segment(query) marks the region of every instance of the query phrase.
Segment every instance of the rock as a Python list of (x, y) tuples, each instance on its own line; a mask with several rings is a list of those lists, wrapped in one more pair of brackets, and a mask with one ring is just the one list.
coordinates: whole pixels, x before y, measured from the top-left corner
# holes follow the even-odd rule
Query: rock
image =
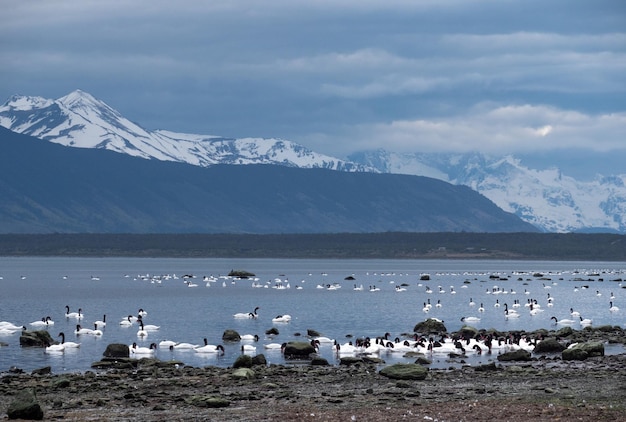
[(194, 406), (208, 408), (218, 408), (227, 407), (230, 405), (230, 401), (220, 397), (210, 396), (195, 396), (188, 399), (187, 398), (187, 402)]
[(20, 340), (20, 346), (25, 347), (47, 347), (45, 346), (58, 343), (53, 339), (47, 331), (43, 330), (29, 331), (25, 330), (21, 332), (19, 342)]
[(233, 364), (233, 368), (237, 369), (238, 368), (251, 368), (252, 366), (252, 357), (248, 355), (243, 354), (239, 356), (238, 356), (234, 363)]
[(382, 369), (379, 373), (384, 376), (392, 379), (405, 380), (424, 380), (428, 374), (428, 370), (422, 366), (417, 364), (395, 364), (386, 367)]
[(265, 366), (267, 365), (267, 361), (265, 356), (263, 355), (265, 354), (259, 354), (252, 357), (252, 366)]
[(8, 407), (7, 414), (9, 419), (39, 420), (43, 420), (44, 413), (33, 391), (20, 391)]
[(320, 357), (314, 357), (311, 362), (311, 365), (320, 366), (328, 366), (329, 364), (329, 362), (327, 360), (327, 359)]
[(495, 362), (491, 362), (489, 363), (480, 365), (476, 367), (475, 366), (475, 371), (482, 372), (492, 371), (496, 371), (497, 369)]
[(53, 387), (56, 389), (61, 389), (69, 387), (71, 383), (70, 383), (69, 379), (65, 378), (59, 378), (61, 379), (57, 379), (53, 384)]
[(39, 368), (32, 371), (31, 374), (34, 375), (47, 375), (51, 373), (51, 368), (50, 366), (46, 366), (46, 367)]
[(556, 335), (559, 337), (568, 337), (574, 334), (574, 329), (573, 331), (572, 327), (567, 326), (560, 329), (556, 332)]
[(570, 348), (563, 350), (562, 355), (562, 360), (576, 360), (581, 361), (586, 359), (589, 357), (600, 356), (604, 356), (604, 347), (603, 343), (599, 342), (588, 342), (577, 344)]
[(515, 350), (517, 351), (508, 352), (497, 356), (498, 361), (531, 361), (531, 353), (525, 350)]
[(466, 325), (465, 325), (456, 333), (460, 336), (464, 338), (475, 338), (478, 333), (478, 328)]
[(286, 344), (284, 351), (284, 357), (287, 359), (296, 359), (309, 358), (310, 355), (316, 352), (316, 350), (310, 343), (306, 342), (295, 341), (291, 341)]
[(321, 335), (321, 333), (316, 330), (312, 329), (307, 329), (307, 336), (312, 337), (320, 337)]
[(536, 354), (541, 353), (561, 353), (566, 347), (562, 344), (558, 342), (555, 338), (547, 338), (538, 343), (532, 352)]
[(125, 344), (113, 343), (108, 345), (103, 354), (106, 358), (129, 358), (129, 347)]
[(239, 369), (235, 369), (232, 373), (232, 376), (236, 378), (245, 378), (247, 379), (254, 378), (256, 374), (255, 374), (254, 370), (253, 370), (249, 368), (237, 368)]
[(237, 331), (230, 329), (226, 330), (225, 330), (222, 336), (222, 340), (226, 342), (237, 342), (241, 340), (240, 334)]
[(272, 335), (279, 335), (279, 330), (277, 328), (273, 327), (265, 331), (265, 334), (269, 336)]
[(415, 332), (426, 334), (439, 333), (448, 332), (443, 322), (430, 318), (426, 320), (416, 324), (413, 330)]
[(417, 357), (414, 363), (417, 364), (424, 365), (428, 365), (432, 364), (432, 361), (422, 355)]
[(358, 357), (346, 356), (342, 357), (340, 357), (340, 361), (339, 364), (345, 366), (349, 366), (360, 363), (363, 363), (363, 359)]

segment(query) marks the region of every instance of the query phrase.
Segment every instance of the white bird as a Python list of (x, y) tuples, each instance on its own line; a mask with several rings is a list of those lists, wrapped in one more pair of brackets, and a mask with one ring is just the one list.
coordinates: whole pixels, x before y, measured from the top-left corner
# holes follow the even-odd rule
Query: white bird
[(580, 320), (580, 324), (583, 325), (587, 326), (592, 324), (592, 319), (586, 318), (584, 320), (582, 316), (579, 316)]
[(609, 311), (612, 312), (617, 312), (619, 311), (619, 307), (613, 305), (613, 303), (611, 300), (610, 305)]
[(160, 326), (155, 325), (151, 324), (144, 324), (142, 318), (139, 318), (138, 321), (140, 325), (142, 330), (151, 331), (155, 331), (160, 329)]
[(291, 316), (286, 314), (287, 315), (279, 315), (272, 319), (272, 322), (277, 323), (289, 323), (287, 322), (291, 321)]
[(198, 347), (194, 349), (195, 352), (200, 353), (219, 353), (224, 354), (224, 347), (221, 345), (214, 345), (208, 344), (208, 340), (204, 337), (204, 346)]
[(554, 316), (550, 319), (555, 321), (555, 324), (564, 325), (571, 325), (575, 323), (575, 321), (570, 319), (563, 319), (559, 320)]
[(93, 332), (93, 330), (86, 328), (82, 328), (80, 324), (77, 324), (76, 327), (75, 334), (78, 335), (91, 335)]
[(98, 336), (102, 336), (103, 334), (103, 332), (102, 331), (98, 329), (97, 324), (94, 324), (94, 330), (92, 330), (91, 335)]
[(168, 348), (172, 347), (176, 345), (176, 342), (174, 341), (168, 340), (164, 340), (160, 342), (159, 342), (158, 346), (161, 348)]
[(198, 346), (197, 344), (193, 344), (185, 342), (179, 342), (181, 343), (177, 343), (171, 347), (174, 349), (181, 350), (188, 350), (197, 348)]
[(130, 315), (128, 317), (121, 320), (119, 324), (121, 326), (131, 326), (133, 323), (133, 317), (134, 316)]
[(41, 320), (32, 322), (28, 325), (30, 325), (34, 327), (47, 327), (51, 325), (54, 325), (54, 321), (51, 320), (51, 317), (47, 316), (49, 317), (43, 318)]
[(282, 350), (286, 345), (286, 343), (281, 344), (277, 343), (268, 343), (270, 344), (266, 344), (263, 346), (265, 349), (272, 350)]
[(65, 348), (66, 347), (62, 344), (55, 344), (51, 345), (48, 345), (45, 349), (46, 352), (59, 353), (60, 353), (64, 352)]
[(245, 344), (241, 346), (241, 349), (242, 353), (255, 353), (256, 351), (256, 346), (254, 346), (247, 344)]
[(148, 336), (148, 331), (144, 329), (143, 323), (141, 321), (140, 324), (140, 328), (137, 333), (137, 336), (140, 337), (144, 337)]
[(106, 325), (106, 315), (103, 315), (103, 318), (104, 319), (95, 321), (96, 328), (101, 327), (105, 327)]
[(157, 347), (155, 343), (153, 343), (148, 347), (138, 347), (136, 343), (133, 343), (131, 347), (129, 349), (130, 353), (134, 355), (154, 355)]
[(61, 343), (64, 347), (69, 348), (76, 348), (80, 347), (80, 343), (74, 342), (66, 342), (65, 339), (65, 334), (62, 332), (60, 332), (58, 336), (60, 336), (62, 340), (61, 339)]
[(468, 317), (462, 317), (461, 320), (462, 322), (473, 323), (480, 322), (481, 319), (477, 317), (474, 317), (470, 316)]
[(240, 336), (240, 340), (245, 341), (257, 341), (259, 340), (259, 336), (255, 334), (256, 335), (249, 334), (245, 334)]
[(65, 317), (68, 318), (72, 318), (81, 319), (83, 318), (82, 314), (82, 310), (83, 309), (79, 308), (78, 312), (70, 312), (70, 307), (66, 305), (66, 310)]
[(233, 317), (236, 319), (256, 319), (258, 315), (257, 314), (258, 309), (260, 309), (260, 307), (255, 307), (254, 311), (252, 312), (247, 312), (249, 313), (242, 312), (234, 314)]

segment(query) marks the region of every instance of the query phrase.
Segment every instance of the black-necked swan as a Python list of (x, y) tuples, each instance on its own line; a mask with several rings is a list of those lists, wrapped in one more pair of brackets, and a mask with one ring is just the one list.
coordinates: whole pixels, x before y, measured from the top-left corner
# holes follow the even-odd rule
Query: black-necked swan
[(462, 317), (461, 320), (463, 322), (473, 323), (480, 322), (481, 319), (477, 317), (474, 317), (470, 316), (468, 317)]
[(128, 317), (121, 320), (119, 324), (121, 326), (131, 326), (133, 323), (133, 317), (132, 315), (128, 315)]
[(285, 346), (286, 348), (286, 343), (278, 344), (280, 343), (271, 343), (263, 345), (264, 349), (273, 350), (283, 350)]
[(291, 320), (291, 316), (289, 315), (279, 315), (272, 319), (272, 322), (276, 322), (285, 323), (289, 322)]
[(583, 325), (591, 325), (592, 323), (592, 319), (586, 318), (584, 320), (582, 316), (579, 316), (580, 320), (580, 324)]
[(95, 336), (102, 336), (103, 334), (103, 332), (102, 331), (98, 329), (97, 324), (94, 323), (94, 329), (91, 334)]
[(256, 346), (253, 346), (249, 344), (245, 344), (241, 346), (241, 349), (242, 353), (255, 353), (256, 351)]
[(70, 312), (70, 308), (67, 304), (66, 306), (66, 310), (65, 317), (68, 318), (79, 318), (80, 313), (78, 312)]
[(105, 327), (106, 325), (106, 315), (107, 314), (103, 315), (103, 318), (104, 319), (95, 321), (96, 328), (101, 327)]
[(168, 340), (164, 340), (160, 342), (158, 346), (161, 348), (168, 348), (172, 347), (176, 345), (176, 342), (174, 341)]
[(613, 305), (613, 303), (611, 300), (610, 305), (609, 311), (611, 312), (615, 312), (619, 311), (619, 307)]
[(76, 327), (75, 334), (78, 335), (84, 334), (85, 335), (91, 335), (93, 331), (93, 330), (86, 328), (82, 328), (80, 324), (77, 324)]
[(46, 348), (45, 349), (46, 352), (59, 353), (64, 352), (65, 348), (66, 347), (62, 344), (52, 344), (54, 345), (47, 344)]
[(140, 316), (138, 319), (138, 321), (141, 325), (142, 329), (148, 331), (155, 331), (160, 329), (160, 326), (155, 325), (151, 324), (145, 324), (144, 325), (143, 320)]
[(149, 347), (138, 347), (136, 343), (132, 343), (134, 344), (129, 348), (132, 355), (133, 354), (146, 354), (151, 355), (155, 354), (156, 350), (157, 347), (155, 343), (151, 343)]
[(40, 319), (42, 320), (32, 322), (28, 325), (30, 325), (34, 327), (47, 327), (50, 325), (54, 325), (54, 324), (53, 320), (50, 324), (51, 318), (49, 317), (45, 318)]
[(575, 321), (570, 319), (563, 319), (559, 320), (554, 316), (550, 319), (555, 321), (555, 324), (566, 325), (571, 325), (575, 323)]
[(255, 334), (256, 335), (249, 334), (245, 334), (240, 336), (240, 340), (243, 341), (255, 341), (255, 342), (259, 340), (259, 336)]
[(212, 345), (208, 344), (208, 342), (206, 338), (204, 338), (204, 346), (198, 347), (193, 350), (198, 353), (219, 353), (224, 354), (224, 347), (221, 345)]
[(253, 312), (243, 312), (234, 314), (233, 317), (237, 319), (256, 319), (258, 315), (257, 314), (258, 309), (260, 309), (260, 307), (255, 307)]
[(139, 321), (140, 325), (140, 329), (138, 330), (137, 335), (139, 337), (144, 337), (148, 336), (148, 331), (144, 329), (144, 327), (143, 322)]
[(80, 347), (80, 343), (74, 342), (66, 342), (65, 339), (65, 334), (62, 332), (61, 332), (57, 335), (61, 337), (61, 344), (65, 346), (63, 347), (70, 348), (76, 348)]

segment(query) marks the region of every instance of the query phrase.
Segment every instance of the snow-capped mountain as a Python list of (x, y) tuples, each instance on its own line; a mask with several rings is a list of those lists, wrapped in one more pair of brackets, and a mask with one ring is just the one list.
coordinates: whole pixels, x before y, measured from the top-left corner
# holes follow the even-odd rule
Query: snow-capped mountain
[(13, 131), (68, 146), (84, 148), (102, 148), (143, 158), (183, 162), (206, 167), (215, 164), (274, 164), (305, 168), (324, 168), (345, 171), (376, 171), (356, 164), (314, 152), (300, 145), (281, 139), (252, 138), (232, 139), (217, 136), (177, 133), (163, 130), (149, 131), (130, 121), (105, 103), (82, 91), (77, 90), (56, 100), (26, 96), (13, 96), (0, 107), (0, 125)]
[(364, 165), (374, 167), (383, 172), (429, 176), (455, 184), (466, 185), (484, 195), (506, 211), (511, 212), (546, 232), (611, 231), (626, 233), (626, 174), (609, 176), (598, 176), (591, 182), (582, 182), (563, 174), (558, 168), (539, 170), (526, 167), (514, 156), (492, 157), (477, 153), (469, 154), (400, 154), (379, 150), (352, 154), (349, 159)]

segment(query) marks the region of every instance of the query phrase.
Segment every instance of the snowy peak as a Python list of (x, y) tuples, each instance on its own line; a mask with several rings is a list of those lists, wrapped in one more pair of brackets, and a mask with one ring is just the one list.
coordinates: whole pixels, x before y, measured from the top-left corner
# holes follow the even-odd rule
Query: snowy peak
[(626, 233), (626, 175), (600, 176), (590, 182), (581, 182), (564, 174), (556, 167), (540, 170), (528, 168), (522, 164), (521, 160), (511, 155), (496, 157), (476, 153), (460, 154), (400, 154), (377, 150), (350, 155), (349, 159), (365, 165), (376, 167), (378, 171), (428, 176), (456, 184), (468, 186), (487, 197), (504, 210), (512, 213), (546, 232), (607, 231)]
[(84, 91), (76, 90), (56, 100), (35, 97), (13, 96), (0, 108), (0, 125), (13, 131), (68, 146), (86, 148), (101, 148), (148, 159), (183, 162), (201, 166), (220, 164), (276, 164), (286, 166), (309, 168), (323, 168), (346, 171), (376, 171), (350, 162), (316, 153), (300, 145), (285, 140), (253, 138), (235, 139), (209, 135), (200, 135), (147, 130), (125, 118), (118, 111)]

